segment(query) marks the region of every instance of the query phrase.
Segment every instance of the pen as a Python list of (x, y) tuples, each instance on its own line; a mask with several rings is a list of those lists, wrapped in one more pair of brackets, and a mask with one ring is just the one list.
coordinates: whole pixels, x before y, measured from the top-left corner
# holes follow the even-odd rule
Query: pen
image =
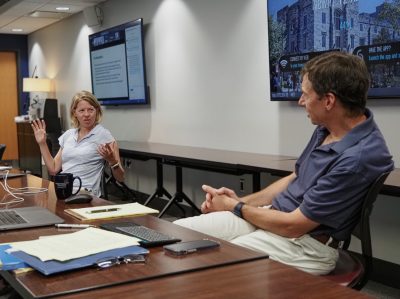
[(58, 228), (82, 228), (95, 227), (94, 225), (84, 224), (56, 224), (54, 225)]
[(111, 212), (119, 210), (119, 208), (107, 208), (109, 209), (106, 209), (92, 210), (86, 212), (90, 214), (96, 213), (109, 212)]

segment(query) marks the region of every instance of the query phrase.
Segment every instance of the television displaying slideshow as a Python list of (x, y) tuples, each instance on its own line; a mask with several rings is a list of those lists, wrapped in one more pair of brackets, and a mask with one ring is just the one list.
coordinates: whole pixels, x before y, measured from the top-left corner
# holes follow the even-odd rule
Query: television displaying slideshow
[(102, 105), (123, 105), (148, 104), (149, 100), (148, 96), (147, 87), (143, 33), (143, 19), (138, 19), (94, 33), (89, 36), (90, 61), (92, 85), (92, 90)]
[(344, 51), (361, 57), (366, 63), (371, 76), (371, 84), (368, 96), (372, 98), (400, 98), (400, 14), (392, 14), (400, 9), (400, 2), (395, 0), (277, 0), (267, 0), (270, 82), (271, 101), (298, 100), (301, 95), (301, 84), (300, 71), (305, 63), (313, 57), (327, 51)]

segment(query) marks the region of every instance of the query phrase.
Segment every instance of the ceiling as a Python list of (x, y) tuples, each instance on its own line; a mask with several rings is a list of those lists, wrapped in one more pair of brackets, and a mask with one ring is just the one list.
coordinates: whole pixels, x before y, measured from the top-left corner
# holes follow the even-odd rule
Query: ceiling
[[(0, 0), (0, 34), (28, 34), (59, 21), (83, 10), (88, 7), (92, 7), (106, 0), (22, 0)], [(68, 7), (69, 11), (59, 11), (55, 9), (58, 7)], [(19, 29), (23, 31), (13, 31), (13, 29)]]

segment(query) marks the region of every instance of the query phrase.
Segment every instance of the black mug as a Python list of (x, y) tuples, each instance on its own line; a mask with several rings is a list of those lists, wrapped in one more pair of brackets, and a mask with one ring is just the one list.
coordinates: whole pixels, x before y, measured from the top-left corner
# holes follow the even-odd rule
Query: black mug
[[(79, 176), (74, 177), (72, 173), (62, 173), (55, 175), (54, 181), (55, 189), (55, 191), (58, 199), (65, 199), (71, 196), (76, 194), (80, 191), (82, 184), (81, 180)], [(75, 193), (71, 192), (73, 191), (73, 183), (75, 179), (79, 180), (79, 187)]]

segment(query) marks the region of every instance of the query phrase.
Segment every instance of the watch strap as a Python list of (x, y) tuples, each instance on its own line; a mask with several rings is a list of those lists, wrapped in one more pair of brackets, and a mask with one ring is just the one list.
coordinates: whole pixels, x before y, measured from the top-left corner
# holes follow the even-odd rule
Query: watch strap
[(241, 218), (243, 218), (242, 211), (242, 207), (243, 207), (245, 203), (241, 202), (238, 202), (235, 206), (232, 212), (235, 215)]

